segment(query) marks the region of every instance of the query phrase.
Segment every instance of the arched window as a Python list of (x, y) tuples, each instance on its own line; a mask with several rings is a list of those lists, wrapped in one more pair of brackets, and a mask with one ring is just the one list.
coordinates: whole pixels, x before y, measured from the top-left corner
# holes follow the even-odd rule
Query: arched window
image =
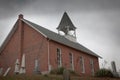
[(80, 69), (82, 73), (85, 73), (84, 61), (84, 59), (81, 55), (80, 58)]
[(73, 54), (71, 53), (69, 53), (69, 57), (70, 63), (70, 69), (73, 70), (74, 70), (74, 66), (73, 59)]
[(92, 75), (94, 75), (94, 63), (93, 59), (90, 59), (90, 66)]
[(61, 49), (57, 48), (57, 63), (58, 67), (61, 67), (62, 66), (62, 62), (61, 53)]

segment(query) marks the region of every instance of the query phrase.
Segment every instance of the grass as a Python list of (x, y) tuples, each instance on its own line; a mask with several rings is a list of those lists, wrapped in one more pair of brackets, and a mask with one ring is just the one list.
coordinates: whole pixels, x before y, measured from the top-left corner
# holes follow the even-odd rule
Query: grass
[[(62, 75), (34, 75), (30, 76), (22, 75), (16, 75), (12, 76), (0, 77), (0, 80), (63, 80), (63, 79)], [(83, 77), (75, 76), (71, 76), (71, 80), (120, 80), (120, 78), (103, 78), (89, 77)]]
[(63, 80), (62, 77), (63, 76), (55, 76), (41, 75), (34, 75), (30, 76), (22, 75), (14, 75), (16, 76), (12, 76), (0, 77), (0, 80)]

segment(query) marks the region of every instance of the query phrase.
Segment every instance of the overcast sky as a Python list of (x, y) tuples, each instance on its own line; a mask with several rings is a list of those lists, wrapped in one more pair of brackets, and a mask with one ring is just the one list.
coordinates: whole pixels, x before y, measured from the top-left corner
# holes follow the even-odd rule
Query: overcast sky
[(73, 23), (77, 28), (77, 41), (89, 49), (93, 51), (102, 57), (104, 58), (102, 59), (100, 59), (100, 65), (102, 64), (105, 59), (108, 63), (109, 64), (105, 66), (109, 66), (110, 62), (114, 60), (116, 62), (117, 68), (118, 69), (120, 69), (120, 24), (120, 0), (0, 0), (0, 44), (2, 44), (2, 43), (6, 37), (13, 26), (17, 19), (19, 14), (23, 14), (25, 19), (29, 20), (55, 32), (57, 32), (56, 28), (58, 25), (65, 10), (67, 12)]

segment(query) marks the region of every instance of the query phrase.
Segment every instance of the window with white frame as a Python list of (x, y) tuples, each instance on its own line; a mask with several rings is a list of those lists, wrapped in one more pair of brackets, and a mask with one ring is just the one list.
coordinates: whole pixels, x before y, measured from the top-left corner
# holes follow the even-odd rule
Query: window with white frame
[(93, 59), (90, 59), (90, 66), (92, 75), (94, 75), (94, 63)]
[(85, 68), (84, 63), (84, 59), (81, 55), (80, 57), (80, 69), (82, 73), (85, 73)]
[(61, 58), (62, 60), (61, 55), (61, 49), (57, 48), (57, 63), (58, 67), (61, 67), (62, 65), (62, 61)]
[(74, 70), (74, 66), (73, 59), (73, 54), (71, 53), (69, 53), (69, 57), (70, 63), (70, 69), (73, 70)]
[(35, 61), (35, 71), (36, 73), (39, 72), (39, 62), (37, 58)]

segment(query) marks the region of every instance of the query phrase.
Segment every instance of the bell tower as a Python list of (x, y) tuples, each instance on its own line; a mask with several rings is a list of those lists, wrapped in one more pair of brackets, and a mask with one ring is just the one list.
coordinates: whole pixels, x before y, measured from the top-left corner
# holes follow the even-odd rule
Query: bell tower
[(68, 15), (65, 11), (63, 15), (63, 16), (59, 25), (57, 28), (58, 32), (59, 35), (61, 31), (63, 32), (65, 37), (70, 40), (74, 42), (76, 42), (76, 28), (73, 24)]

